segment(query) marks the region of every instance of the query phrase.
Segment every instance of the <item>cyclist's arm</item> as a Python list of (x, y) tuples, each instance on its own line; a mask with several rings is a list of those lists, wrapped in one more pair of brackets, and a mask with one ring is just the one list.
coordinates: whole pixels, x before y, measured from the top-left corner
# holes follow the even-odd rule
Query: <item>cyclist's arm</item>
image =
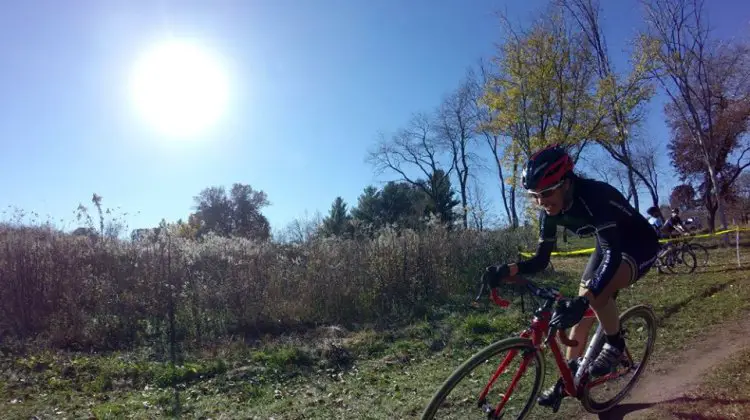
[(510, 264), (510, 272), (511, 276), (518, 274), (532, 274), (544, 270), (549, 264), (551, 253), (554, 247), (554, 241), (539, 241), (536, 252), (530, 259), (524, 261), (520, 261), (514, 264)]
[(530, 259), (518, 262), (514, 264), (510, 264), (510, 275), (523, 274), (532, 274), (544, 270), (549, 264), (551, 254), (556, 241), (557, 226), (552, 220), (547, 217), (543, 209), (540, 213), (540, 234), (536, 252)]

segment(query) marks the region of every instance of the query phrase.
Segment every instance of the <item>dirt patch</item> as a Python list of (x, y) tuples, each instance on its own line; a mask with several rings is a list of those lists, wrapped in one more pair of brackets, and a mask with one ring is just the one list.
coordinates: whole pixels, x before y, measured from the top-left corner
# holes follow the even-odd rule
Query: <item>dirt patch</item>
[(654, 408), (661, 404), (676, 403), (686, 398), (684, 394), (698, 386), (705, 374), (737, 352), (750, 347), (750, 334), (746, 334), (750, 327), (750, 313), (746, 312), (736, 319), (725, 322), (710, 329), (700, 338), (693, 341), (686, 350), (678, 354), (658, 359), (654, 358), (649, 363), (649, 367), (629, 395), (617, 406), (608, 412), (597, 415), (587, 414), (582, 418), (615, 420), (624, 419), (638, 419), (654, 414)]

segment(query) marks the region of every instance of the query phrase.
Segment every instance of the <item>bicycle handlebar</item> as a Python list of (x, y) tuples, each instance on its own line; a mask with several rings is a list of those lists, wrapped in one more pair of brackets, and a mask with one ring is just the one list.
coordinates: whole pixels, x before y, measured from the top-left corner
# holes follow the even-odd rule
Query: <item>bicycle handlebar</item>
[[(505, 283), (524, 285), (531, 294), (546, 300), (556, 301), (565, 297), (557, 289), (550, 287), (541, 287), (537, 285), (532, 281), (519, 275), (515, 275), (506, 279)], [(550, 326), (550, 330), (546, 342), (556, 335), (563, 344), (569, 347), (575, 347), (579, 344), (577, 340), (571, 339), (564, 335), (564, 330), (561, 330), (554, 326)], [(501, 298), (496, 288), (490, 288), (490, 299), (499, 306), (505, 308), (510, 305), (510, 301)], [(474, 301), (479, 301), (487, 284), (483, 275), (479, 293)]]
[[(564, 297), (557, 289), (550, 287), (540, 287), (532, 281), (518, 274), (517, 275), (506, 278), (504, 283), (509, 284), (517, 284), (525, 286), (528, 291), (533, 295), (548, 300), (558, 300)], [(491, 288), (490, 293), (491, 298), (498, 306), (505, 307), (509, 306), (510, 302), (507, 300), (501, 298), (497, 292), (496, 288)], [(484, 289), (487, 284), (483, 274), (480, 291), (475, 299), (477, 302), (483, 293)]]

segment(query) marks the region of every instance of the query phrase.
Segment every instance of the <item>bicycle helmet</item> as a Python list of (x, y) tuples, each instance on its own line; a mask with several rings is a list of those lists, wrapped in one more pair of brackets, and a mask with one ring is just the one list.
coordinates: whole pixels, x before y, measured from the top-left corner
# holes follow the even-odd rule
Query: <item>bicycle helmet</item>
[(536, 190), (548, 188), (558, 183), (573, 170), (574, 164), (567, 152), (560, 145), (555, 144), (547, 147), (533, 154), (528, 161), (522, 173), (522, 184), (525, 189), (530, 190)]
[(659, 207), (653, 206), (649, 208), (648, 207), (647, 214), (654, 217), (659, 217), (661, 214)]

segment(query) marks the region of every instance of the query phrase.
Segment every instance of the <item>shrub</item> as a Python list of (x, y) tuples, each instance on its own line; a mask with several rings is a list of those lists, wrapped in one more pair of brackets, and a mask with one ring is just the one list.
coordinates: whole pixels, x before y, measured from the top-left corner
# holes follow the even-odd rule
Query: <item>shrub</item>
[(36, 339), (53, 346), (76, 349), (89, 348), (111, 349), (164, 342), (172, 314), (176, 340), (198, 342), (236, 335), (253, 336), (287, 332), (291, 329), (331, 323), (347, 326), (355, 324), (385, 324), (422, 318), (434, 306), (469, 297), (476, 292), (477, 276), (488, 263), (517, 258), (519, 248), (528, 248), (532, 237), (528, 230), (480, 232), (464, 230), (449, 231), (439, 226), (420, 232), (383, 229), (372, 239), (319, 238), (299, 244), (253, 242), (245, 239), (208, 236), (198, 241), (181, 238), (162, 228), (152, 236), (131, 241), (66, 234), (49, 226), (23, 227), (0, 225), (0, 337), (11, 335), (23, 340)]

